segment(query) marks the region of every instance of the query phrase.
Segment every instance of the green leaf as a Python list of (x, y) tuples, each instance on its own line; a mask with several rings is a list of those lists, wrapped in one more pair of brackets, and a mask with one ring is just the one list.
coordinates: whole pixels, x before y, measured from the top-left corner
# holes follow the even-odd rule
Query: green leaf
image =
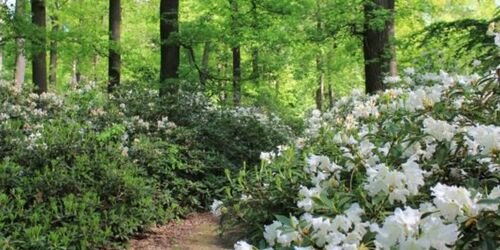
[(275, 218), (279, 221), (284, 225), (289, 225), (289, 226), (291, 225), (291, 221), (289, 217), (287, 217), (280, 215), (275, 215)]
[(478, 202), (478, 204), (479, 204), (491, 205), (500, 204), (500, 196), (499, 198), (493, 199), (483, 199)]

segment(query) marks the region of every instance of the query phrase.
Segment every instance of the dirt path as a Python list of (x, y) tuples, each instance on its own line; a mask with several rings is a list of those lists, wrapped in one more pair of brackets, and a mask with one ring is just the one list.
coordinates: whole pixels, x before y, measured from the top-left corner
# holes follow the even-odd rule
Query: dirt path
[(201, 214), (195, 214), (189, 215), (187, 219), (179, 223), (172, 222), (165, 225), (153, 228), (151, 233), (147, 234), (144, 238), (131, 240), (130, 249), (135, 250), (221, 250), (232, 249), (233, 243), (231, 240), (226, 240), (220, 237), (217, 231), (218, 227), (218, 220), (211, 213), (205, 213)]

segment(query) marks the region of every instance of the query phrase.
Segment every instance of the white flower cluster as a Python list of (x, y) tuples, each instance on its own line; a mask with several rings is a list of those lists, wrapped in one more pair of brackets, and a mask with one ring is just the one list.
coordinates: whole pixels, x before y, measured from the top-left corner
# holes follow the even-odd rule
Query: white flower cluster
[(211, 206), (211, 211), (213, 215), (217, 216), (221, 216), (222, 212), (223, 204), (223, 202), (219, 200), (214, 200)]
[(307, 119), (306, 124), (307, 122), (307, 127), (305, 133), (308, 137), (312, 137), (313, 138), (318, 134), (320, 129), (322, 126), (322, 121), (321, 117), (322, 115), (320, 110), (314, 109), (311, 113), (309, 118)]
[(384, 164), (379, 164), (374, 167), (369, 167), (367, 170), (367, 182), (364, 187), (370, 196), (374, 196), (380, 193), (389, 194), (388, 198), (391, 204), (395, 201), (399, 201), (405, 203), (409, 195), (417, 195), (420, 187), (424, 185), (424, 175), (425, 171), (422, 170), (418, 164), (411, 159), (409, 159), (406, 163), (402, 164), (402, 171), (391, 170)]
[(451, 141), (455, 133), (456, 128), (452, 125), (448, 124), (446, 121), (436, 120), (431, 117), (427, 117), (423, 122), (423, 132), (424, 132), (430, 135), (438, 141)]
[(400, 249), (432, 249), (449, 249), (446, 245), (453, 245), (458, 238), (458, 227), (454, 224), (446, 224), (437, 216), (432, 215), (422, 218), (423, 213), (417, 209), (413, 209), (405, 206), (404, 210), (400, 208), (396, 208), (393, 215), (387, 217), (384, 222), (381, 228), (376, 224), (371, 226), (371, 230), (377, 233), (375, 242), (376, 246), (382, 249), (391, 249), (397, 245)]
[[(418, 75), (414, 69), (408, 69), (404, 82), (418, 86), (389, 89), (377, 96), (366, 96), (359, 94), (342, 98), (328, 112), (313, 111), (308, 121), (307, 139), (302, 139), (299, 148), (309, 149), (309, 142), (321, 141), (326, 144), (321, 152), (332, 152), (332, 155), (309, 155), (304, 171), (310, 179), (299, 188), (297, 206), (303, 213), (287, 220), (278, 220), (264, 227), (265, 231), (263, 237), (271, 249), (291, 248), (298, 249), (365, 249), (373, 247), (379, 249), (451, 249), (463, 236), (463, 224), (478, 220), (486, 212), (498, 213), (498, 203), (480, 203), (482, 199), (494, 200), (500, 198), (500, 187), (496, 184), (489, 185), (489, 195), (483, 187), (473, 186), (461, 186), (469, 183), (461, 181), (467, 178), (496, 178), (500, 170), (498, 161), (500, 154), (500, 130), (490, 112), (500, 107), (499, 97), (483, 98), (489, 95), (478, 82), (478, 75), (464, 76), (443, 73)], [(246, 242), (239, 242), (240, 249), (252, 249)], [(401, 83), (401, 79), (389, 79), (385, 81)], [(270, 159), (269, 155), (262, 155), (263, 160)]]

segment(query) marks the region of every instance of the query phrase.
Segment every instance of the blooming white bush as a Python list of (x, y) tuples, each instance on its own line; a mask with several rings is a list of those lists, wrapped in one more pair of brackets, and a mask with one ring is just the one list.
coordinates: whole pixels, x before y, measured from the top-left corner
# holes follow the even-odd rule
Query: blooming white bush
[[(437, 74), (418, 74), (415, 69), (408, 69), (402, 78), (387, 78), (386, 83), (397, 84), (399, 88), (389, 89), (374, 96), (354, 95), (342, 98), (327, 112), (322, 114), (314, 111), (307, 122), (309, 128), (306, 132), (307, 137), (296, 150), (308, 153), (303, 173), (310, 179), (298, 189), (296, 207), (299, 212), (288, 217), (278, 216), (276, 221), (264, 226), (263, 239), (271, 249), (451, 249), (455, 247), (474, 249), (481, 245), (500, 246), (497, 235), (500, 231), (498, 222), (491, 222), (500, 218), (498, 207), (500, 194), (499, 169), (500, 147), (500, 129), (497, 118), (500, 101), (497, 90), (500, 86), (494, 74), (481, 79), (477, 75), (463, 76), (441, 72)], [(246, 242), (240, 242), (237, 249), (250, 249)], [(270, 162), (271, 155), (263, 153), (261, 159)], [(309, 153), (316, 151), (323, 152), (317, 155)]]

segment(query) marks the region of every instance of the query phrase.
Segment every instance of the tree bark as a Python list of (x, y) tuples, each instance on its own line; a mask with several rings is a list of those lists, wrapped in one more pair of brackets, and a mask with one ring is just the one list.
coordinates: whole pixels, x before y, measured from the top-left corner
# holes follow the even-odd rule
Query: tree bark
[(1, 46), (0, 48), (0, 77), (4, 76), (3, 75), (3, 50)]
[[(260, 77), (259, 66), (259, 49), (257, 45), (254, 45), (252, 49), (252, 77), (255, 83), (258, 83)], [(256, 40), (259, 33), (258, 30), (258, 24), (259, 20), (258, 19), (257, 4), (256, 0), (251, 0), (251, 3), (252, 21), (251, 27), (255, 35)]]
[(208, 41), (206, 43), (205, 41), (204, 48), (201, 62), (201, 66), (200, 81), (201, 85), (205, 86), (208, 79), (209, 61), (210, 57), (211, 43), (212, 42)]
[[(316, 108), (321, 111), (323, 109), (324, 97), (325, 96), (324, 91), (324, 74), (323, 55), (321, 51), (321, 47), (319, 49), (316, 56), (316, 64), (318, 84), (318, 88), (316, 91)], [(322, 34), (322, 27), (321, 8), (321, 4), (319, 0), (316, 0), (316, 26), (318, 34)], [(318, 44), (319, 48), (322, 44)]]
[(77, 87), (79, 79), (77, 71), (77, 67), (78, 62), (77, 59), (74, 59), (72, 63), (72, 66), (71, 83), (75, 89)]
[(324, 72), (323, 68), (321, 55), (318, 55), (316, 59), (318, 78), (318, 88), (316, 92), (316, 107), (319, 111), (323, 109), (324, 97), (325, 96), (324, 91)]
[[(232, 53), (233, 73), (233, 105), (238, 107), (241, 103), (241, 54), (239, 42), (233, 41)], [(237, 26), (237, 21), (238, 7), (237, 0), (230, 0), (231, 8), (232, 31), (233, 39), (237, 40), (238, 35)]]
[(188, 59), (188, 64), (189, 62), (190, 67), (194, 67), (193, 68), (196, 66), (195, 63), (195, 57), (194, 50), (192, 49), (187, 48), (186, 51)]
[(233, 65), (233, 105), (238, 107), (241, 103), (241, 58), (240, 47), (238, 46), (233, 48), (232, 47)]
[(332, 86), (333, 84), (330, 78), (327, 83), (328, 85), (328, 94), (327, 92), (328, 98), (328, 107), (331, 109), (334, 105), (334, 99), (333, 90), (333, 86)]
[(161, 82), (160, 92), (160, 96), (163, 96), (167, 94), (174, 94), (178, 92), (177, 80), (178, 78), (178, 71), (180, 64), (180, 47), (177, 41), (173, 41), (174, 34), (178, 32), (179, 4), (179, 0), (161, 0), (160, 5), (160, 29), (161, 51), (160, 84)]
[(389, 29), (389, 38), (391, 58), (389, 69), (391, 77), (392, 76), (396, 76), (398, 75), (397, 66), (396, 51), (396, 47), (394, 43), (395, 33), (395, 22), (394, 13), (395, 5), (395, 1), (391, 1), (389, 7), (390, 12)]
[[(57, 39), (52, 39), (50, 42), (50, 57), (49, 62), (50, 60), (49, 73), (49, 83), (53, 85), (57, 85), (57, 72), (58, 50), (57, 52), (58, 43)], [(59, 31), (58, 17), (54, 14), (51, 18), (52, 32), (53, 35), (57, 34)]]
[(390, 64), (392, 56), (390, 50), (390, 26), (391, 20), (386, 20), (384, 27), (374, 27), (372, 22), (376, 14), (380, 9), (384, 9), (392, 13), (394, 10), (394, 0), (372, 0), (364, 4), (364, 19), (363, 47), (365, 64), (365, 81), (366, 91), (369, 95), (375, 93), (384, 89), (383, 79), (384, 75), (390, 73)]
[(110, 34), (109, 39), (110, 43), (109, 47), (108, 68), (108, 92), (110, 93), (120, 84), (121, 72), (121, 58), (119, 44), (120, 46), (121, 30), (121, 0), (109, 0), (109, 30)]
[(41, 34), (38, 38), (37, 41), (33, 41), (34, 45), (32, 59), (32, 75), (33, 83), (35, 84), (37, 93), (41, 94), (47, 91), (47, 76), (46, 53), (46, 36), (45, 32), (46, 24), (46, 15), (45, 0), (31, 0), (32, 8), (32, 22), (36, 27), (40, 29)]
[[(24, 54), (24, 47), (25, 41), (19, 29), (16, 29), (17, 33), (16, 44), (16, 62), (15, 75), (14, 77), (15, 81), (15, 85), (18, 90), (21, 90), (24, 83), (25, 78), (26, 62), (26, 58)], [(15, 18), (16, 22), (20, 22), (25, 14), (25, 0), (17, 0), (15, 6)]]
[(92, 62), (93, 74), (93, 80), (96, 84), (98, 80), (98, 74), (97, 70), (98, 72), (99, 55), (97, 54), (98, 53), (94, 54)]
[[(3, 46), (0, 45), (0, 79), (3, 75)], [(2, 12), (3, 12), (6, 7), (4, 2), (0, 2), (0, 8)], [(0, 20), (2, 24), (4, 24), (6, 23), (5, 20)], [(3, 37), (0, 36), (0, 41), (4, 42), (3, 41)]]

